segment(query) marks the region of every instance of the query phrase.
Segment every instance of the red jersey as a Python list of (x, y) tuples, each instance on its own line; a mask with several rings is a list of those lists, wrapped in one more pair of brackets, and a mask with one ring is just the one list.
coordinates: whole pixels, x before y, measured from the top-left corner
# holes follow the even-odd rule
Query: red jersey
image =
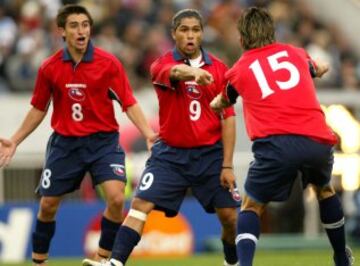
[[(159, 102), (159, 108), (160, 138), (170, 146), (187, 148), (196, 147), (214, 144), (221, 139), (221, 121), (220, 116), (211, 109), (209, 104), (216, 95), (221, 92), (225, 84), (225, 74), (228, 68), (220, 60), (208, 53), (202, 50), (202, 58), (203, 60), (201, 68), (207, 71), (213, 75), (214, 81), (212, 84), (205, 86), (198, 85), (195, 81), (180, 81), (172, 82), (170, 79), (170, 71), (172, 67), (178, 64), (189, 64), (188, 60), (183, 58), (176, 49), (168, 52), (154, 62), (151, 67), (152, 82), (156, 90)], [(225, 110), (223, 114), (224, 118), (235, 115), (233, 107)]]
[(93, 47), (90, 42), (88, 48), (81, 62), (77, 64), (74, 63), (70, 55), (66, 49), (60, 50), (44, 62), (39, 69), (36, 83), (31, 103), (34, 107), (40, 110), (45, 111), (48, 107), (51, 100), (53, 101), (53, 112), (51, 121), (51, 125), (56, 133), (66, 136), (84, 136), (99, 132), (107, 132), (118, 131), (119, 127), (114, 114), (112, 99), (119, 101), (124, 111), (130, 106), (136, 103), (125, 72), (120, 62), (112, 55), (100, 49)]
[(293, 134), (307, 136), (325, 143), (333, 144), (336, 143), (336, 137), (326, 123), (324, 114), (317, 99), (314, 84), (309, 69), (314, 63), (308, 55), (303, 49), (294, 47), (290, 45), (276, 43), (260, 48), (246, 51), (234, 65), (226, 74), (229, 83), (225, 92), (231, 101), (234, 89), (242, 97), (243, 103), (244, 117), (248, 134), (251, 140), (272, 135), (287, 134)]

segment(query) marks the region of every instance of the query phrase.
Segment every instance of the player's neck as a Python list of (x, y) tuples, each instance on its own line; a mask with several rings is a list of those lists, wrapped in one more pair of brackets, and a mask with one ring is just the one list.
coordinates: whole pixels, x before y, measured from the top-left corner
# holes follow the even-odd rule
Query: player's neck
[(68, 51), (71, 56), (72, 59), (76, 64), (80, 62), (85, 54), (86, 52), (86, 50), (84, 51), (68, 47)]

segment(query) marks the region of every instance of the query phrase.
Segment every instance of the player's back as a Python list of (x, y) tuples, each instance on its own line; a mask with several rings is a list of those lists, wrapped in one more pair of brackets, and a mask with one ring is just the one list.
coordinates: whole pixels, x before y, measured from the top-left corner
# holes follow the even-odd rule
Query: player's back
[(325, 123), (324, 115), (317, 100), (315, 89), (310, 72), (310, 66), (313, 62), (304, 50), (290, 45), (276, 43), (259, 48), (246, 51), (236, 64), (228, 71), (227, 76), (231, 83), (242, 97), (244, 106), (244, 113), (247, 129), (251, 139), (254, 139), (271, 135), (288, 134), (295, 134), (309, 136), (326, 142), (333, 143), (336, 141), (334, 135)]

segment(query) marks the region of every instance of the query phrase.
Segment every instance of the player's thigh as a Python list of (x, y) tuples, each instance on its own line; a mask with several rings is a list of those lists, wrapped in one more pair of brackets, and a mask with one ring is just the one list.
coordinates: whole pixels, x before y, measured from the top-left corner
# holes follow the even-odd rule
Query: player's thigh
[(305, 164), (301, 167), (302, 177), (304, 185), (311, 184), (320, 189), (323, 188), (326, 194), (326, 187), (329, 186), (332, 174), (333, 164), (334, 160), (333, 151), (333, 146), (319, 143), (309, 140), (308, 151), (308, 159)]
[[(103, 143), (101, 147), (91, 163), (89, 168), (94, 186), (110, 180), (122, 181), (125, 185), (126, 183), (125, 153), (122, 148), (119, 146), (117, 138), (112, 137), (110, 140), (101, 140)], [(119, 186), (123, 186), (120, 183)]]
[(38, 188), (39, 191), (42, 196), (60, 196), (78, 189), (86, 171), (86, 169), (79, 154), (73, 151), (71, 143), (59, 135), (53, 134), (49, 140), (46, 152), (46, 158), (40, 181)]
[(160, 161), (155, 162), (151, 161), (147, 166), (143, 173), (135, 193), (135, 197), (154, 203), (156, 209), (164, 211), (168, 217), (176, 215), (186, 194), (187, 188), (191, 186), (188, 181), (184, 178), (174, 166), (167, 163), (163, 165)]
[(257, 202), (264, 203), (271, 201), (284, 201), (289, 197), (293, 184), (298, 175), (299, 161), (289, 159), (292, 158), (296, 158), (296, 152), (291, 145), (284, 145), (280, 143), (278, 138), (268, 138), (255, 141), (252, 148), (254, 153), (254, 159), (250, 165), (245, 183), (245, 191), (248, 196)]
[(202, 182), (201, 183), (197, 182), (192, 184), (192, 190), (193, 194), (197, 199), (200, 203), (206, 212), (213, 213), (215, 212), (215, 209), (230, 208), (235, 208), (240, 206), (240, 199), (234, 198), (231, 193), (228, 189), (221, 186), (220, 181), (220, 174), (221, 164), (219, 168), (213, 168), (216, 169), (207, 176), (201, 178)]

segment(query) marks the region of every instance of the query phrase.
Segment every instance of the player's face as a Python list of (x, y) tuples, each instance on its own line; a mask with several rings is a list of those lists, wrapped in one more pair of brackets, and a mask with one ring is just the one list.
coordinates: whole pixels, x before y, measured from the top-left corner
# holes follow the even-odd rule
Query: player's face
[(70, 52), (80, 53), (82, 54), (86, 52), (87, 47), (89, 40), (91, 27), (89, 19), (85, 14), (72, 14), (67, 17), (65, 27), (62, 31), (62, 35), (65, 39)]
[(200, 46), (202, 41), (203, 35), (203, 31), (199, 20), (193, 17), (183, 18), (180, 24), (172, 34), (173, 39), (175, 40), (176, 46), (180, 53), (181, 53), (188, 58), (192, 59), (197, 58), (200, 54)]

